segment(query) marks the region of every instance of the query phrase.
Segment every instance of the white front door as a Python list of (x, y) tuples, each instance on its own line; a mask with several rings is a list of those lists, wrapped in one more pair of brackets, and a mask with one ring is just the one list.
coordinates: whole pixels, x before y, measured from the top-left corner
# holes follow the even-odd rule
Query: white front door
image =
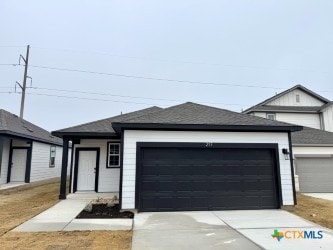
[(23, 182), (25, 181), (25, 177), (27, 156), (27, 149), (13, 149), (12, 154), (12, 161), (11, 172), (10, 181), (13, 182)]
[(95, 190), (95, 186), (96, 168), (97, 151), (81, 151), (83, 150), (79, 151), (78, 164), (77, 188), (77, 191), (93, 191)]

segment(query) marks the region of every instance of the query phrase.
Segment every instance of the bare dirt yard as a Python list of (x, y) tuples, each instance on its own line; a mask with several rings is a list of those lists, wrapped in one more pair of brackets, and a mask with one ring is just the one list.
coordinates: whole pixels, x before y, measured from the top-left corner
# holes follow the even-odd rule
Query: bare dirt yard
[(59, 182), (54, 182), (45, 183), (41, 185), (31, 185), (5, 190), (0, 190), (0, 249), (89, 249), (130, 249), (131, 245), (132, 231), (109, 231), (75, 232), (56, 232), (34, 233), (28, 233), (8, 232), (12, 229), (57, 203), (58, 202), (59, 186)]
[(328, 228), (333, 229), (333, 201), (315, 198), (308, 196), (300, 194), (297, 194), (297, 202), (298, 204), (292, 212), (295, 214), (320, 225)]

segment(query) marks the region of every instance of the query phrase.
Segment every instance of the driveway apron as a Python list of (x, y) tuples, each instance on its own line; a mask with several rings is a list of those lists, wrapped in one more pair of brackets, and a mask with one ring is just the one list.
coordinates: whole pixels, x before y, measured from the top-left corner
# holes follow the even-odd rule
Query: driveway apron
[(184, 249), (189, 249), (193, 250), (198, 249), (250, 249), (261, 249), (261, 248), (233, 229), (225, 224), (223, 221), (212, 212), (159, 212), (155, 213), (140, 213), (135, 215), (134, 224), (134, 228), (132, 246), (133, 250), (165, 249), (169, 250)]

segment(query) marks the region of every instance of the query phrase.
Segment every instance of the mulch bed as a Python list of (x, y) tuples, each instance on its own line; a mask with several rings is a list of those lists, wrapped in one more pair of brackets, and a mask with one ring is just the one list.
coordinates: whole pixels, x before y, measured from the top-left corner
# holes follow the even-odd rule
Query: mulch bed
[(103, 218), (107, 219), (118, 218), (134, 218), (134, 213), (127, 211), (120, 212), (120, 208), (118, 204), (113, 206), (114, 207), (108, 207), (107, 204), (93, 204), (92, 207), (92, 211), (90, 212), (84, 210), (75, 218), (79, 219), (96, 218)]

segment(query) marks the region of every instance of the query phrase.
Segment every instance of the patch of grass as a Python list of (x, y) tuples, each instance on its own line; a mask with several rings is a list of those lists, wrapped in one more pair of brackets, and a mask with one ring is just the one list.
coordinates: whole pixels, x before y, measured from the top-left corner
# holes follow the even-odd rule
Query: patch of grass
[(76, 231), (74, 232), (62, 232), (28, 233), (24, 233), (10, 232), (0, 238), (1, 242), (1, 249), (47, 249), (55, 249), (59, 250), (66, 249), (120, 249), (128, 250), (131, 249), (131, 245), (132, 231), (86, 231), (80, 232)]
[(299, 193), (297, 195), (297, 201), (298, 205), (296, 205), (294, 210), (292, 211), (291, 212), (303, 218), (328, 228), (333, 229), (333, 201), (326, 200), (303, 195)]
[(51, 182), (40, 185), (28, 185), (6, 190), (0, 191), (0, 249), (55, 249), (59, 250), (64, 249), (131, 249), (132, 231), (95, 231), (55, 232), (27, 233), (9, 232), (9, 231), (52, 206), (58, 202), (59, 188), (59, 182)]

